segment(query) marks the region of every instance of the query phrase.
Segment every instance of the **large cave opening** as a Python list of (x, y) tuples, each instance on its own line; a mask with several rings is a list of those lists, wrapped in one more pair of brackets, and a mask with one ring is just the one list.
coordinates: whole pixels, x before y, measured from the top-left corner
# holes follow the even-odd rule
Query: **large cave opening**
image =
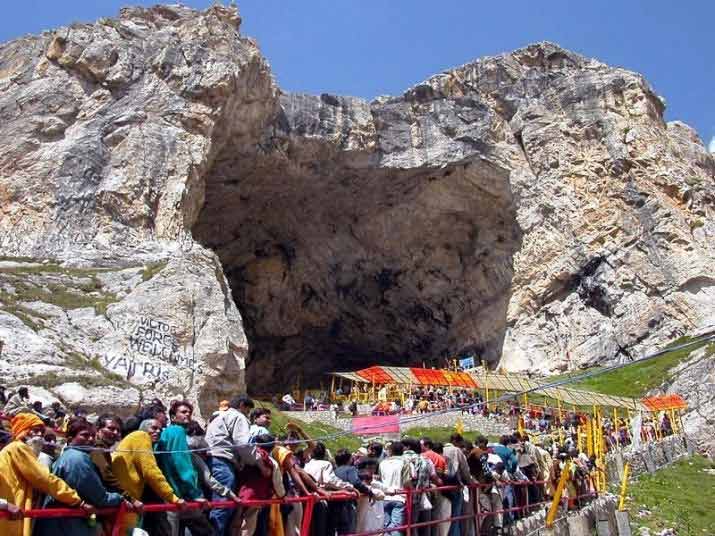
[(498, 358), (503, 338), (512, 272), (512, 256), (518, 247), (519, 234), (510, 197), (498, 193), (508, 189), (508, 172), (478, 157), (438, 168), (395, 169), (381, 166), (379, 157), (367, 151), (346, 151), (323, 139), (291, 137), (268, 144), (225, 143), (205, 178), (205, 203), (193, 228), (194, 238), (218, 253), (243, 319), (249, 345), (246, 374), (248, 390), (255, 395), (272, 393), (299, 383), (305, 387), (318, 385), (328, 371), (357, 369), (375, 364), (439, 365), (444, 357), (470, 351), (489, 361)]

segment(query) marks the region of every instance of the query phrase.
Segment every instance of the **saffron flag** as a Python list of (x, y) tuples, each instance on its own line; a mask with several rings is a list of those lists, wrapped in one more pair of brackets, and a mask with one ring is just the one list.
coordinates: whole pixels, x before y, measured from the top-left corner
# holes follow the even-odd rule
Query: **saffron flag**
[(352, 420), (352, 433), (358, 435), (376, 435), (390, 433), (399, 433), (400, 430), (399, 415), (389, 415), (387, 416), (377, 416), (355, 417)]

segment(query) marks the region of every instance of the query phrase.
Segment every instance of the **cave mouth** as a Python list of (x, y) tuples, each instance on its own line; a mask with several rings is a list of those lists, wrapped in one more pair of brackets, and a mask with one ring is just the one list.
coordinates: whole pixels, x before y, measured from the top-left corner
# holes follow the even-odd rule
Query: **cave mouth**
[(192, 230), (195, 239), (218, 254), (242, 318), (249, 346), (246, 368), (246, 385), (253, 396), (274, 394), (290, 387), (313, 388), (326, 381), (326, 372), (358, 369), (377, 364), (408, 365), (439, 365), (439, 359), (475, 349), (485, 361), (496, 361), (502, 346), (512, 274), (512, 258), (520, 239), (508, 187), (508, 172), (479, 158), (435, 168), (396, 169), (382, 167), (366, 152), (339, 151), (326, 142), (294, 141), (278, 150), (227, 143), (214, 160), (205, 178), (205, 202)]

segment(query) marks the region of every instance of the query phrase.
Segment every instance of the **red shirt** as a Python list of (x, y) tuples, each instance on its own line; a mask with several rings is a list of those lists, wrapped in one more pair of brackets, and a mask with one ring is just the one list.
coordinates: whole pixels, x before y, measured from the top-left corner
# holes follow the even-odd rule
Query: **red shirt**
[[(249, 466), (244, 469), (241, 481), (242, 481), (238, 495), (239, 499), (244, 500), (263, 500), (272, 498), (273, 491), (272, 486), (272, 479), (264, 477), (261, 473), (259, 468), (255, 466)], [(263, 463), (272, 464), (269, 458), (269, 454), (264, 449), (258, 448), (257, 451), (261, 458)]]
[(435, 470), (443, 472), (447, 469), (446, 461), (444, 457), (433, 451), (428, 451), (421, 454), (424, 458), (428, 459), (434, 464)]

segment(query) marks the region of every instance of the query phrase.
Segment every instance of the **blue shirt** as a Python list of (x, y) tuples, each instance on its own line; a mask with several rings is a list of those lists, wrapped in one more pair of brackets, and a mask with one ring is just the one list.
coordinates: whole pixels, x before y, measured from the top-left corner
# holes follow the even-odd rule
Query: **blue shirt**
[[(69, 446), (55, 462), (52, 467), (52, 473), (62, 479), (70, 486), (75, 489), (83, 501), (99, 508), (116, 506), (120, 504), (123, 497), (118, 493), (107, 491), (103, 484), (94, 464), (91, 460), (88, 452)], [(98, 528), (89, 526), (87, 518), (58, 518), (56, 519), (37, 519), (33, 535), (38, 536), (94, 536)], [(44, 508), (66, 507), (51, 497), (47, 497), (44, 503)]]

